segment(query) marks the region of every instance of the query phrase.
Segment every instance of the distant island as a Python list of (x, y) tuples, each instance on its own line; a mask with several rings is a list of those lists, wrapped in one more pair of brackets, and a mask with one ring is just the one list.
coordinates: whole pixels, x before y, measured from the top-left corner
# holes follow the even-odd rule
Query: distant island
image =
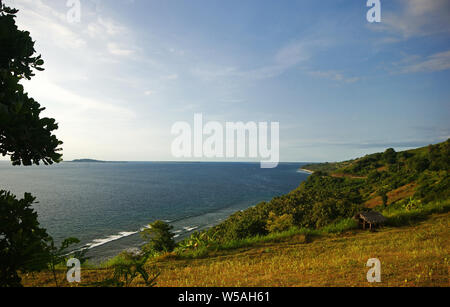
[(71, 161), (66, 161), (64, 162), (75, 163), (128, 163), (125, 161), (107, 161), (91, 159), (76, 159)]
[(66, 162), (81, 163), (106, 163), (106, 161), (97, 160), (93, 159), (76, 159), (72, 161), (68, 161)]

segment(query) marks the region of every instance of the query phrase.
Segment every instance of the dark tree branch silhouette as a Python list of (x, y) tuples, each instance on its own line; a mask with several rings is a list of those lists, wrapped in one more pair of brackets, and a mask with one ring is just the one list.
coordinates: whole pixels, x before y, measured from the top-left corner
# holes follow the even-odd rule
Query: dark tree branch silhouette
[[(20, 82), (25, 79), (32, 79), (35, 70), (42, 71), (44, 62), (40, 55), (35, 55), (34, 43), (29, 32), (19, 30), (15, 22), (16, 15), (18, 10), (7, 7), (0, 1), (0, 155), (10, 157), (13, 165), (23, 165), (28, 166), (42, 162), (46, 165), (60, 162), (62, 158), (60, 145), (62, 144), (53, 133), (58, 127), (54, 119), (41, 117), (41, 113), (44, 109), (38, 102), (28, 96)], [(32, 207), (36, 199), (27, 192), (21, 201), (8, 191), (0, 191), (0, 286), (21, 286), (20, 273), (35, 271), (47, 268), (51, 254), (49, 244), (52, 240), (45, 230), (40, 227), (37, 214)]]

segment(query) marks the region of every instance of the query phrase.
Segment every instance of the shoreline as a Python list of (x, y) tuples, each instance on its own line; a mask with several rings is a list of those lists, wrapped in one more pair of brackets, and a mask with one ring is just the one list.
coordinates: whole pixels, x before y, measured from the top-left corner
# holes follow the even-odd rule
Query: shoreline
[(314, 174), (314, 171), (313, 171), (306, 169), (304, 169), (302, 168), (297, 171), (302, 172), (310, 174)]
[[(216, 209), (196, 215), (183, 217), (169, 221), (163, 221), (175, 227), (174, 235), (174, 240), (178, 242), (182, 241), (190, 236), (195, 231), (201, 232), (206, 231), (220, 224), (234, 214), (238, 212), (246, 210), (256, 206), (253, 202), (253, 205), (244, 204), (240, 210), (238, 205), (232, 205), (228, 207)], [(144, 226), (137, 231), (122, 231), (117, 234), (106, 236), (103, 238), (94, 239), (90, 242), (84, 245), (81, 249), (85, 249), (93, 253), (94, 248), (98, 252), (97, 248), (103, 249), (104, 248), (111, 243), (121, 240), (137, 236), (146, 227)], [(91, 259), (96, 259), (91, 262), (97, 265), (101, 265), (118, 256), (120, 252), (104, 257), (99, 257), (92, 255)], [(203, 218), (210, 215), (213, 215), (215, 219), (213, 222), (195, 221), (199, 218)], [(311, 174), (314, 172), (304, 169), (297, 170), (298, 173), (306, 173)], [(191, 221), (185, 225), (176, 225), (172, 224), (183, 221)], [(131, 246), (121, 251), (125, 251), (129, 249), (138, 248), (138, 246)], [(273, 199), (274, 196), (266, 200)], [(220, 218), (218, 220), (216, 215)]]

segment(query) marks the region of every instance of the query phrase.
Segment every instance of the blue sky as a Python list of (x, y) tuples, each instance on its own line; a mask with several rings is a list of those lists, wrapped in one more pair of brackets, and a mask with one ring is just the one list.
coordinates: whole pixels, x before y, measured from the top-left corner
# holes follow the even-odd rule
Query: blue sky
[(57, 134), (64, 143), (64, 159), (87, 158), (110, 160), (166, 161), (175, 159), (171, 155), (171, 127), (177, 121), (192, 121), (195, 113), (202, 113), (206, 121), (280, 121), (280, 153), (282, 161), (334, 161), (348, 159), (393, 147), (400, 150), (443, 141), (450, 137), (450, 2), (446, 0), (382, 0), (382, 23), (369, 24), (366, 19), (366, 0), (343, 1), (201, 0), (186, 1), (180, 0), (81, 0), (81, 23), (68, 23), (66, 16), (67, 12), (66, 1), (46, 0), (11, 0), (4, 2), (20, 9), (18, 20), (19, 28), (29, 30), (36, 41), (36, 48), (46, 61), (45, 70), (25, 85), (26, 90), (47, 109), (45, 115), (55, 117), (61, 126)]

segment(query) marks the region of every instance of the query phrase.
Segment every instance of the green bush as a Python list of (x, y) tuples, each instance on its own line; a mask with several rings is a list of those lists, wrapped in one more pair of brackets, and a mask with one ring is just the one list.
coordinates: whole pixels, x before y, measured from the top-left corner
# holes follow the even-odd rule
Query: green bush
[(413, 208), (407, 210), (403, 207), (398, 206), (390, 208), (389, 207), (382, 211), (383, 215), (388, 218), (387, 224), (391, 226), (408, 226), (421, 221), (425, 220), (430, 214), (439, 213), (444, 213), (450, 211), (450, 200), (441, 201), (433, 202)]
[(216, 243), (215, 238), (216, 234), (211, 234), (208, 232), (195, 232), (191, 234), (191, 236), (178, 243), (177, 252), (183, 252), (187, 250), (198, 250), (209, 247)]
[(328, 225), (322, 228), (322, 232), (327, 233), (340, 233), (351, 230), (356, 229), (358, 229), (358, 222), (352, 218), (345, 218), (347, 219), (342, 219), (334, 223)]
[(113, 270), (113, 276), (102, 281), (87, 285), (87, 286), (108, 287), (130, 287), (137, 277), (141, 277), (147, 287), (153, 287), (156, 285), (156, 281), (160, 274), (158, 269), (155, 265), (151, 266), (147, 265), (147, 262), (150, 256), (149, 254), (138, 252), (125, 251), (118, 255), (110, 264), (110, 266)]
[(154, 251), (159, 252), (172, 252), (176, 245), (174, 239), (174, 235), (171, 231), (173, 227), (162, 221), (155, 221), (154, 223), (150, 224), (148, 228), (141, 232), (142, 238), (147, 241), (143, 248), (146, 253)]
[(269, 215), (267, 223), (266, 228), (269, 233), (286, 231), (293, 227), (294, 226), (293, 222), (294, 222), (293, 216), (290, 214), (284, 214), (280, 216), (277, 216), (274, 212), (270, 212)]

